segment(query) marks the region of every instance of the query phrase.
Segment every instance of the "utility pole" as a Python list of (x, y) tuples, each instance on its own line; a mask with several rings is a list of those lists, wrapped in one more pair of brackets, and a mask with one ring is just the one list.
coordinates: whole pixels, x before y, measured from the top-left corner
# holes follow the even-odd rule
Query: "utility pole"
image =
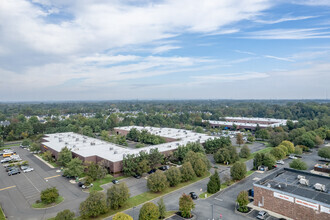
[(213, 204), (211, 205), (212, 209), (212, 220), (214, 220), (213, 209), (214, 205)]

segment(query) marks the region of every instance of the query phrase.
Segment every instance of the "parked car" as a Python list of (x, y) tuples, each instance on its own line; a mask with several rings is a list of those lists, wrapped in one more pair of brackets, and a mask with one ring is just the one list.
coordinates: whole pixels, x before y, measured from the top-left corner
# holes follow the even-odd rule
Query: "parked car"
[(266, 219), (266, 218), (268, 215), (268, 213), (264, 211), (259, 211), (258, 215), (257, 216), (258, 219)]
[(30, 167), (26, 165), (22, 165), (21, 168), (21, 170), (24, 170), (29, 168)]
[(141, 177), (141, 176), (137, 174), (136, 173), (133, 177), (137, 179), (140, 179)]
[(118, 184), (119, 182), (119, 181), (115, 179), (113, 180), (112, 181), (113, 184)]
[(27, 145), (26, 146), (21, 144), (20, 147), (23, 148), (27, 148), (31, 146)]
[(284, 165), (284, 161), (283, 160), (279, 160), (275, 162), (277, 163), (275, 164), (279, 164)]
[(21, 173), (19, 169), (17, 168), (18, 169), (14, 169), (8, 172), (8, 174), (9, 176), (17, 174), (20, 174)]
[(22, 171), (25, 173), (30, 172), (34, 170), (34, 168), (29, 168), (31, 167), (28, 168)]
[(93, 184), (87, 185), (83, 184), (81, 187), (84, 189), (87, 189), (93, 186)]
[(290, 155), (289, 158), (292, 159), (298, 159), (296, 156), (292, 155)]
[(78, 186), (81, 187), (85, 184), (82, 182), (78, 182)]
[(6, 163), (12, 160), (12, 159), (8, 157), (3, 159), (0, 161), (2, 163)]
[(164, 171), (168, 170), (170, 167), (167, 165), (165, 165), (160, 167), (157, 169)]
[(156, 172), (156, 169), (153, 169), (149, 171), (148, 174), (152, 174), (152, 173)]
[(8, 167), (10, 166), (6, 167), (6, 172), (8, 172), (14, 169), (15, 169), (19, 168), (15, 166)]
[(192, 199), (195, 200), (198, 198), (198, 197), (195, 192), (191, 192), (189, 193)]

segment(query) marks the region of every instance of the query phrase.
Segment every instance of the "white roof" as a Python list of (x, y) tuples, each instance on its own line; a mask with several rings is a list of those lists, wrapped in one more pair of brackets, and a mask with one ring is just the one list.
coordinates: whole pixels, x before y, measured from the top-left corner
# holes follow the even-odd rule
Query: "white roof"
[(54, 150), (59, 152), (63, 148), (66, 146), (73, 152), (79, 155), (84, 157), (88, 157), (96, 155), (102, 158), (113, 162), (122, 161), (124, 154), (137, 154), (141, 151), (149, 152), (151, 150), (149, 149), (158, 148), (159, 152), (163, 152), (176, 149), (179, 145), (185, 145), (190, 142), (197, 142), (204, 143), (207, 139), (211, 138), (213, 139), (214, 137), (186, 130), (170, 128), (141, 127), (138, 126), (129, 126), (125, 127), (117, 127), (117, 129), (129, 130), (134, 127), (140, 130), (146, 129), (150, 133), (165, 137), (178, 139), (177, 141), (135, 149), (128, 148), (104, 141), (97, 139), (81, 135), (76, 133), (70, 132), (50, 134), (46, 134), (45, 140), (42, 144), (53, 149)]

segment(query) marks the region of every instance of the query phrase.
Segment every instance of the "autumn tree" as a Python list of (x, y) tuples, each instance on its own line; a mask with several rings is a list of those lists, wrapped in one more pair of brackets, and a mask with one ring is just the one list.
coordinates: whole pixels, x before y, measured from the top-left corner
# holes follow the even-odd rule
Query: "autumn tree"
[(182, 217), (187, 218), (191, 217), (191, 210), (194, 209), (195, 205), (192, 199), (189, 195), (184, 194), (180, 197), (179, 202), (179, 208)]
[(240, 133), (239, 132), (236, 136), (236, 145), (237, 143), (240, 147), (241, 144), (244, 144), (243, 135)]

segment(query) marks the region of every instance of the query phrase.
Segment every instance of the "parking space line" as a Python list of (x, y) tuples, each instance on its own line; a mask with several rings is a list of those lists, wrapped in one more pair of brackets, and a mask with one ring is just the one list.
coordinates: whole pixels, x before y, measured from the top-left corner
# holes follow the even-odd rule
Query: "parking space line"
[(40, 194), (40, 191), (32, 182), (24, 173), (23, 174), (27, 179)]
[(60, 176), (62, 175), (57, 175), (53, 176), (44, 178), (46, 180), (53, 178), (55, 178)]
[(17, 186), (15, 185), (7, 187), (0, 189), (0, 191), (2, 191), (8, 189), (15, 188)]

